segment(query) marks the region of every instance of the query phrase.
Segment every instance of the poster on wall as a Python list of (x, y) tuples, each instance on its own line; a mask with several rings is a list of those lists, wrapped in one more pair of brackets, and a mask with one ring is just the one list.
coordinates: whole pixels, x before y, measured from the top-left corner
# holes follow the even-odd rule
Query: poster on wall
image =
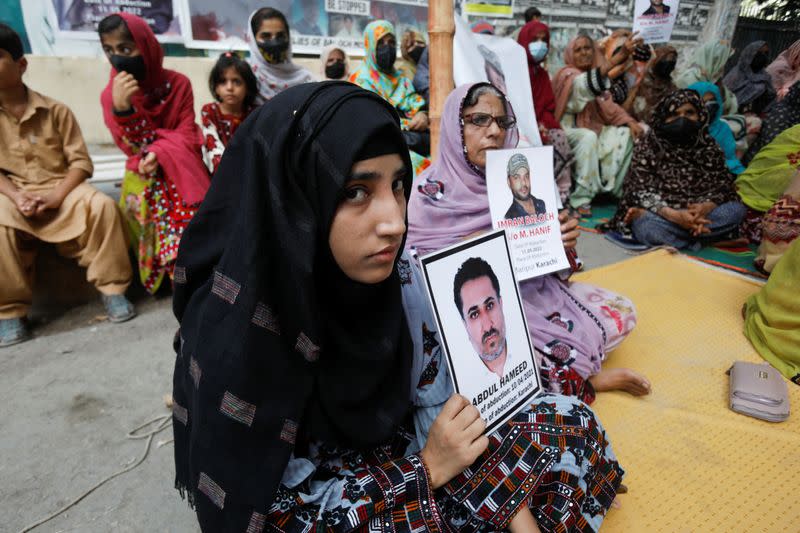
[[(371, 20), (384, 19), (394, 23), (398, 41), (406, 30), (414, 30), (426, 34), (428, 13), (427, 0), (293, 0), (271, 0), (269, 6), (281, 11), (287, 18), (290, 28), (293, 52), (300, 53), (318, 54), (323, 47), (334, 44), (346, 50), (348, 54), (364, 56), (363, 30)], [(225, 50), (234, 49), (245, 50), (248, 20), (251, 13), (265, 5), (264, 0), (241, 0), (222, 2), (215, 0), (182, 0), (191, 23), (186, 30), (186, 47)]]
[(514, 0), (466, 0), (463, 4), (463, 9), (466, 15), (489, 18), (513, 18), (514, 14)]
[(541, 391), (541, 383), (505, 235), (501, 230), (453, 246), (421, 258), (421, 264), (426, 286), (441, 334), (442, 344), (456, 393), (463, 395), (475, 406), (487, 424), (486, 433), (490, 433), (524, 407)]
[(456, 86), (468, 83), (490, 82), (504, 92), (510, 101), (517, 119), (521, 146), (542, 146), (541, 140), (535, 114), (525, 51), (515, 40), (505, 37), (472, 33), (461, 17), (455, 16), (456, 28), (453, 51), (453, 60), (454, 80)]
[(661, 43), (669, 41), (673, 30), (678, 12), (679, 0), (636, 0), (634, 8), (634, 15), (633, 32), (639, 32), (645, 43)]
[(137, 15), (146, 21), (161, 42), (183, 42), (181, 19), (181, 0), (48, 0), (48, 7), (50, 18), (60, 37), (98, 41), (97, 28), (100, 21), (107, 16), (121, 11)]
[(493, 226), (498, 229), (505, 229), (517, 279), (523, 280), (570, 268), (561, 237), (557, 197), (554, 187), (552, 146), (488, 151), (487, 155), (486, 176), (488, 197)]

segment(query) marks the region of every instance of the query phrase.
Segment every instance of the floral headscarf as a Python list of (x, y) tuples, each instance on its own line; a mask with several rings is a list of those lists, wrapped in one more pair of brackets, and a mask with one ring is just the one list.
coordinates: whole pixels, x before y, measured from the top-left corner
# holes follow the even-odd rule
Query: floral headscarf
[(385, 36), (390, 34), (396, 36), (394, 26), (386, 20), (376, 20), (367, 25), (364, 31), (365, 58), (361, 66), (350, 76), (349, 81), (378, 94), (390, 103), (400, 112), (402, 125), (405, 130), (411, 118), (425, 106), (425, 101), (415, 90), (411, 81), (396, 68), (390, 73), (383, 72), (377, 67), (376, 52), (378, 42)]

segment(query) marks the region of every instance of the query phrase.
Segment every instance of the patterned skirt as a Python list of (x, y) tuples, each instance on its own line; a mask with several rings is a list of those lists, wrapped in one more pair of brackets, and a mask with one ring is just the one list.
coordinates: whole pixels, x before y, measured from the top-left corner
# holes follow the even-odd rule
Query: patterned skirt
[(140, 281), (149, 294), (154, 294), (159, 288), (165, 275), (171, 279), (181, 237), (187, 225), (199, 207), (186, 204), (180, 196), (175, 185), (160, 174), (155, 177), (145, 177), (127, 169), (122, 184), (120, 205), (131, 239), (132, 247), (137, 257)]
[(762, 236), (755, 264), (756, 268), (765, 273), (771, 272), (774, 267), (789, 247), (800, 235), (800, 200), (787, 194), (781, 197), (763, 217), (761, 224)]
[[(575, 398), (545, 393), (529, 407), (489, 436), (489, 447), (476, 462), (443, 487), (432, 493), (419, 460), (413, 455), (403, 458), (403, 450), (412, 436), (399, 434), (393, 443), (369, 453), (358, 453), (321, 446), (311, 446), (310, 457), (290, 464), (271, 507), (263, 517), (266, 523), (252, 530), (307, 533), (314, 531), (337, 532), (352, 531), (376, 533), (447, 532), (483, 533), (503, 531), (519, 509), (527, 504), (543, 532), (593, 532), (598, 530), (615, 497), (623, 476), (603, 429), (590, 408)], [(405, 504), (386, 509), (386, 498), (403, 498)], [(402, 490), (391, 489), (402, 484)]]
[(547, 394), (539, 397), (531, 408), (516, 415), (512, 420), (490, 436), (490, 446), (476, 463), (446, 485), (437, 499), (444, 518), (454, 530), (467, 533), (503, 531), (521, 506), (526, 505), (530, 508), (542, 532), (593, 532), (598, 530), (608, 509), (614, 500), (624, 473), (618, 464), (602, 427), (591, 410), (576, 398)]

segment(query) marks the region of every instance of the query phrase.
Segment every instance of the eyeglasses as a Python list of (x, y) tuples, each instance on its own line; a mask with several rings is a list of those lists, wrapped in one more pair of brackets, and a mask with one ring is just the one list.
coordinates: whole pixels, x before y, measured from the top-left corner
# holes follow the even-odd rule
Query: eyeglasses
[(516, 119), (512, 116), (509, 115), (495, 116), (485, 113), (476, 112), (462, 116), (462, 126), (467, 122), (475, 126), (485, 128), (490, 126), (494, 121), (502, 130), (508, 130), (512, 128), (516, 125)]

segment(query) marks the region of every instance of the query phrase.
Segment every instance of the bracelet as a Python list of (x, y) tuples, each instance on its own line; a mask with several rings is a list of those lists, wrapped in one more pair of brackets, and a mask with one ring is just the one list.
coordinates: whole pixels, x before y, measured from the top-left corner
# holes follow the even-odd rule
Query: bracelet
[(419, 460), (425, 472), (429, 486), (431, 486), (431, 491), (432, 489), (432, 477), (429, 469), (427, 465), (421, 455), (422, 454), (418, 454)]
[(596, 95), (598, 94), (593, 84), (592, 79), (592, 72), (590, 69), (587, 74), (587, 83), (589, 90), (592, 94)]
[(604, 89), (603, 85), (604, 85), (603, 81), (604, 77), (601, 72), (601, 68), (600, 70), (599, 66), (596, 70), (596, 74), (597, 78), (596, 79), (598, 86), (598, 94), (602, 94)]

